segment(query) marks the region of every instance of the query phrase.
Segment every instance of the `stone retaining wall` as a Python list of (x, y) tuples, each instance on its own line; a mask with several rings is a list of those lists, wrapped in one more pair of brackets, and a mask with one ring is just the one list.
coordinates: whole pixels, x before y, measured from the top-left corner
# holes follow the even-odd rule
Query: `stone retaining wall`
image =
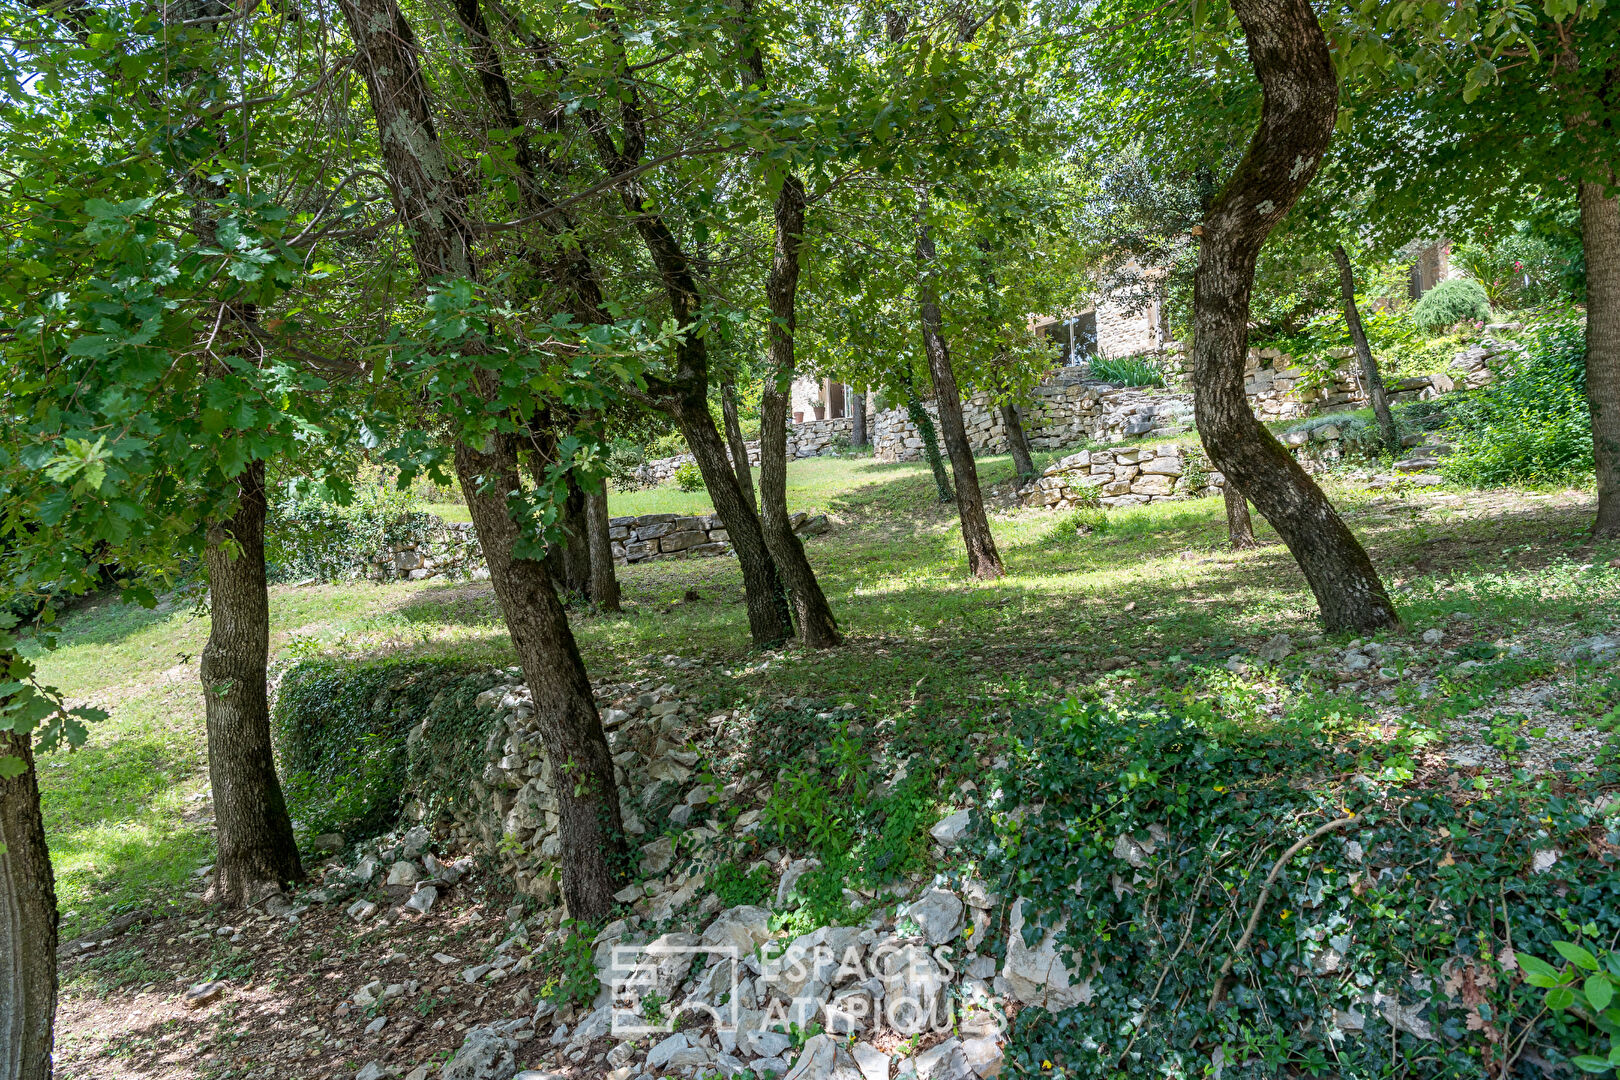
[[(848, 446), (848, 441), (853, 432), (853, 418), (825, 419), (787, 425), (786, 454), (789, 459), (820, 456)], [(681, 465), (695, 462), (695, 458), (688, 453), (649, 461), (636, 468), (636, 478), (641, 487), (652, 487), (669, 480)], [(750, 464), (757, 469), (761, 460), (760, 444), (758, 440), (745, 441)]]
[(1061, 508), (1092, 505), (1123, 507), (1176, 499), (1193, 498), (1220, 492), (1225, 478), (1218, 472), (1210, 471), (1200, 450), (1175, 444), (1163, 445), (1081, 451), (1051, 464), (1040, 478), (1020, 491), (1019, 500), (1023, 506)]
[[(671, 514), (650, 514), (637, 517), (616, 517), (610, 519), (609, 534), (616, 563), (633, 563), (660, 556), (708, 556), (728, 554), (732, 551), (727, 531), (718, 515), (686, 516)], [(822, 534), (831, 528), (826, 515), (795, 512), (790, 519), (795, 533), (802, 536)]]
[[(439, 577), (487, 580), (488, 576), (475, 530), (470, 522), (439, 522), (425, 537), (404, 541), (368, 560), (367, 577), (373, 580), (421, 580)], [(615, 561), (622, 565), (658, 557), (730, 555), (729, 537), (717, 514), (693, 517), (671, 514), (654, 514), (610, 519), (610, 537)], [(795, 533), (801, 536), (819, 535), (831, 529), (826, 515), (795, 512), (791, 518)]]
[(402, 541), (368, 559), (367, 577), (378, 581), (403, 579), (416, 580), (441, 577), (483, 580), (488, 578), (478, 538), (471, 522), (446, 522), (441, 519), (425, 535), (415, 539)]

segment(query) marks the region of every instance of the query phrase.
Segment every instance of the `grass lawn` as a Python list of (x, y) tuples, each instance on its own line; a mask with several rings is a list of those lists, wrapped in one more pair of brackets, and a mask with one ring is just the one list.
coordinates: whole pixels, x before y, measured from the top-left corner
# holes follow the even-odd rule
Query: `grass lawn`
[[(717, 701), (785, 694), (865, 702), (875, 713), (945, 723), (982, 702), (1094, 680), (1113, 656), (1146, 657), (1170, 673), (1199, 658), (1221, 658), (1278, 632), (1307, 636), (1316, 630), (1314, 603), (1288, 553), (1263, 526), (1257, 551), (1226, 550), (1219, 499), (1163, 503), (1109, 513), (1107, 530), (1078, 536), (1068, 512), (1007, 510), (992, 517), (1009, 576), (987, 584), (968, 579), (955, 511), (936, 502), (925, 466), (853, 458), (795, 461), (789, 467), (789, 506), (830, 513), (834, 531), (807, 544), (850, 645), (812, 656), (791, 648), (761, 664), (750, 655), (740, 576), (733, 558), (661, 560), (620, 569), (627, 610), (617, 615), (577, 614), (573, 623), (592, 676), (607, 677), (669, 652), (706, 659)], [(207, 787), (205, 737), (196, 669), (208, 622), (180, 601), (152, 612), (101, 601), (63, 620), (58, 650), (41, 659), (41, 674), (74, 699), (100, 705), (112, 713), (79, 752), (45, 757), (40, 779), (67, 938), (158, 892), (171, 891), (209, 860), (210, 839), (199, 799)], [(1334, 485), (1331, 492), (1382, 568), (1410, 627), (1424, 627), (1462, 611), (1479, 618), (1479, 635), (1533, 635), (1545, 627), (1566, 635), (1615, 630), (1620, 573), (1607, 565), (1620, 548), (1587, 542), (1592, 499), (1584, 492), (1433, 492), (1398, 499)], [(371, 656), (401, 651), (447, 652), (510, 662), (510, 649), (487, 584), (428, 582), (274, 588), (271, 598), (273, 661), (316, 653)], [(612, 495), (612, 514), (707, 512), (707, 496), (668, 488)], [(987, 486), (1011, 480), (1010, 461), (996, 456), (979, 462)]]

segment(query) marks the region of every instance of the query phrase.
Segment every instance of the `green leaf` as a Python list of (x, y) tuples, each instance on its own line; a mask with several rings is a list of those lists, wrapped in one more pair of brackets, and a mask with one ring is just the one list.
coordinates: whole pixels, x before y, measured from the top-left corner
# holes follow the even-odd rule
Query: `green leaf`
[(1556, 981), (1558, 970), (1548, 963), (1532, 955), (1521, 953), (1516, 953), (1515, 958), (1520, 968), (1528, 975), (1533, 975), (1549, 977)]
[(0, 779), (12, 779), (23, 774), (27, 771), (26, 763), (19, 757), (7, 755), (9, 756), (0, 756)]
[(1590, 952), (1579, 946), (1569, 942), (1555, 941), (1553, 946), (1565, 959), (1584, 969), (1591, 971), (1599, 970), (1597, 960)]
[(1585, 981), (1584, 988), (1587, 997), (1593, 1008), (1598, 1011), (1602, 1011), (1607, 1008), (1614, 995), (1614, 988), (1613, 984), (1606, 975), (1599, 973), (1588, 977)]
[(1583, 1071), (1596, 1074), (1609, 1071), (1612, 1067), (1607, 1059), (1590, 1055), (1581, 1055), (1571, 1059), (1573, 1064)]
[(1548, 1009), (1555, 1011), (1560, 1011), (1568, 1008), (1574, 1001), (1574, 991), (1567, 987), (1558, 987), (1547, 992), (1545, 1004)]

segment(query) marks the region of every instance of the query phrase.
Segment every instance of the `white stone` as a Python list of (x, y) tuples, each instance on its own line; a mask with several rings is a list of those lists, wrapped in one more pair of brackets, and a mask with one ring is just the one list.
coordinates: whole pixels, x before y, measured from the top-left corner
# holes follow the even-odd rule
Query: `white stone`
[(945, 944), (958, 936), (962, 928), (963, 903), (953, 892), (941, 889), (930, 889), (918, 900), (905, 908), (905, 915), (918, 924), (926, 941), (931, 945)]
[(930, 830), (930, 834), (934, 839), (947, 848), (953, 848), (957, 846), (968, 831), (970, 824), (970, 810), (964, 809), (950, 814), (935, 824)]
[(865, 1080), (864, 1075), (842, 1041), (824, 1033), (807, 1040), (794, 1065), (782, 1080)]

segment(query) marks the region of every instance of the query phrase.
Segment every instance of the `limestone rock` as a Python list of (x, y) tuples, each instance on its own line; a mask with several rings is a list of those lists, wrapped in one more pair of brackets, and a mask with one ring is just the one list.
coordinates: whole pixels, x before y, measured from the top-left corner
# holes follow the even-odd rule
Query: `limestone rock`
[(964, 904), (953, 892), (937, 888), (928, 890), (921, 898), (907, 907), (904, 912), (905, 916), (916, 922), (929, 945), (942, 945), (954, 939), (961, 933)]
[(518, 1070), (515, 1055), (521, 1045), (516, 1039), (508, 1038), (491, 1026), (479, 1026), (468, 1031), (460, 1048), (440, 1072), (441, 1080), (512, 1080)]
[(783, 1080), (866, 1080), (850, 1052), (844, 1048), (842, 1040), (820, 1033), (807, 1041), (795, 1063)]
[(1011, 909), (1008, 944), (1002, 974), (1015, 998), (1025, 1005), (1039, 1005), (1054, 1010), (1089, 1003), (1092, 995), (1089, 980), (1076, 980), (1072, 971), (1059, 958), (1056, 937), (1066, 925), (1066, 920), (1061, 920), (1032, 947), (1025, 944), (1023, 933), (1024, 924), (1023, 899), (1019, 898)]
[(970, 827), (970, 812), (965, 809), (953, 813), (940, 820), (930, 830), (930, 836), (946, 848), (954, 848), (960, 843)]

